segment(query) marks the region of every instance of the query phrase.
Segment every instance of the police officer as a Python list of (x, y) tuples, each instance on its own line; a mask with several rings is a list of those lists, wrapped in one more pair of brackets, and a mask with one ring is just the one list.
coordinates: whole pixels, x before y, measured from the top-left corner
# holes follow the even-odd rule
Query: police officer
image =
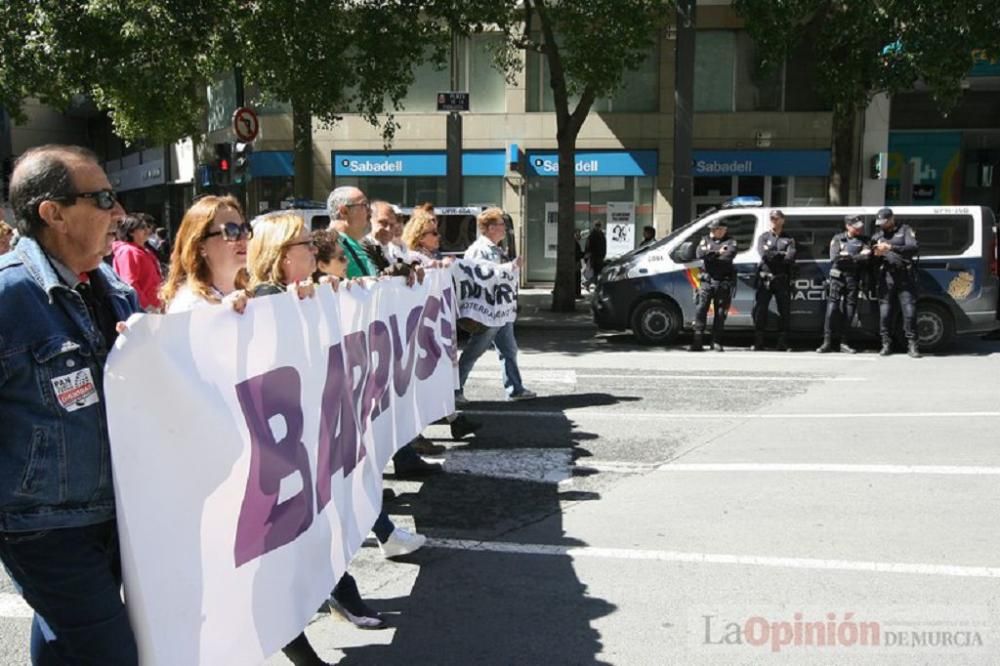
[(783, 231), (785, 219), (781, 210), (773, 210), (770, 214), (771, 229), (761, 234), (757, 241), (756, 249), (761, 258), (756, 271), (757, 284), (752, 314), (755, 330), (755, 340), (752, 349), (756, 351), (764, 350), (764, 334), (767, 323), (769, 306), (772, 296), (775, 298), (780, 319), (777, 349), (787, 351), (790, 322), (791, 293), (790, 285), (796, 252), (795, 240)]
[(876, 224), (879, 228), (872, 238), (873, 253), (879, 259), (878, 272), (878, 291), (881, 346), (880, 355), (885, 356), (891, 354), (891, 328), (898, 299), (902, 314), (903, 329), (907, 341), (908, 355), (914, 358), (920, 358), (915, 321), (916, 317), (917, 282), (915, 261), (919, 248), (915, 234), (907, 224), (896, 225), (892, 209), (882, 208), (876, 213)]
[(845, 219), (845, 232), (835, 235), (830, 244), (829, 253), (831, 264), (828, 283), (827, 305), (824, 326), (823, 345), (817, 349), (817, 353), (826, 353), (834, 350), (833, 339), (838, 339), (840, 351), (846, 353), (857, 353), (846, 342), (856, 312), (862, 269), (872, 255), (868, 239), (863, 235), (864, 223), (861, 217), (856, 215), (847, 215)]
[(689, 351), (702, 351), (703, 338), (709, 305), (713, 305), (714, 313), (712, 336), (712, 349), (719, 352), (725, 351), (720, 341), (736, 283), (733, 261), (737, 251), (737, 242), (729, 236), (725, 220), (717, 219), (708, 224), (709, 234), (703, 237), (696, 250), (696, 257), (703, 261), (700, 278), (700, 284), (696, 297), (695, 334)]

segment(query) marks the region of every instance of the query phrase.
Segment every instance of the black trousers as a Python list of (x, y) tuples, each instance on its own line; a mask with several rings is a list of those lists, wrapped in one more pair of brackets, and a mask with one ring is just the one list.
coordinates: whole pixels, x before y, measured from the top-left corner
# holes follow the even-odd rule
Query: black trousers
[(752, 313), (755, 331), (760, 333), (766, 330), (770, 302), (772, 297), (775, 299), (779, 315), (779, 332), (784, 335), (788, 334), (790, 327), (790, 317), (791, 295), (788, 275), (776, 275), (769, 279), (759, 276)]
[(824, 325), (824, 337), (846, 339), (848, 335), (856, 313), (860, 286), (859, 276), (845, 275), (840, 278), (831, 278), (828, 285), (827, 304)]
[(727, 281), (715, 281), (706, 278), (701, 283), (696, 296), (695, 331), (702, 334), (706, 327), (708, 308), (712, 307), (714, 311), (712, 333), (714, 342), (718, 342), (721, 337), (732, 298), (732, 283)]
[(880, 316), (879, 321), (880, 337), (885, 340), (891, 337), (893, 323), (897, 310), (897, 305), (901, 309), (903, 330), (907, 341), (917, 341), (916, 322), (916, 312), (917, 290), (915, 281), (909, 270), (901, 270), (893, 271), (883, 270), (879, 278), (878, 295)]

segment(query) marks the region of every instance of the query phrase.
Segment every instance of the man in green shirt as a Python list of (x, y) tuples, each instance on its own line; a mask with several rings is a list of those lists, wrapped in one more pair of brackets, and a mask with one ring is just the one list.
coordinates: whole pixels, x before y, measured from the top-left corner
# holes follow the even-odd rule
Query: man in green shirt
[(347, 271), (347, 278), (373, 277), (379, 274), (376, 267), (361, 244), (361, 240), (365, 237), (369, 225), (370, 205), (364, 193), (356, 187), (343, 186), (335, 189), (328, 197), (327, 205), (332, 221), (330, 225), (341, 234), (341, 241), (344, 246), (348, 262)]

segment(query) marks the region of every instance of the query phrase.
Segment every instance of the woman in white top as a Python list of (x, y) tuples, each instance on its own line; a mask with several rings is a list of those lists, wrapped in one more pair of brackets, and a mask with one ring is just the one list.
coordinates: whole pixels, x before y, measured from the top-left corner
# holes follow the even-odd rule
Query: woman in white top
[(219, 303), (226, 299), (230, 301), (246, 301), (241, 289), (246, 280), (247, 241), (253, 236), (252, 227), (245, 220), (239, 203), (233, 196), (205, 196), (195, 202), (184, 215), (173, 249), (168, 277), (160, 292), (166, 313), (180, 312)]

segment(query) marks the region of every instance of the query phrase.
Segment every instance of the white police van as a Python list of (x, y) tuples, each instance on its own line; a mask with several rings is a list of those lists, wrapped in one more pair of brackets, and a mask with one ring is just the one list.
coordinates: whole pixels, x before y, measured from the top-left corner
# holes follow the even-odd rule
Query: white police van
[[(769, 208), (763, 208), (759, 199), (739, 197), (703, 215), (660, 240), (607, 263), (590, 300), (596, 326), (606, 330), (631, 330), (639, 341), (648, 344), (668, 344), (693, 323), (695, 311), (694, 296), (699, 280), (701, 262), (694, 259), (694, 248), (714, 219), (725, 219), (729, 234), (739, 245), (734, 265), (737, 272), (737, 287), (726, 324), (727, 330), (752, 330), (753, 277), (760, 258), (755, 248), (757, 237), (769, 228)], [(992, 210), (978, 206), (892, 207), (898, 224), (909, 224), (919, 242), (917, 324), (920, 347), (932, 352), (946, 347), (955, 335), (989, 332), (1000, 327), (997, 312), (1000, 283), (997, 264), (997, 241)], [(821, 336), (825, 311), (824, 286), (830, 267), (828, 249), (832, 236), (843, 231), (845, 214), (860, 215), (865, 221), (865, 234), (872, 236), (877, 207), (781, 208), (785, 216), (784, 230), (795, 238), (797, 247), (796, 270), (792, 286), (791, 328), (794, 333)], [(878, 336), (878, 302), (862, 293), (854, 326), (864, 335)], [(777, 328), (776, 303), (771, 303), (769, 328)]]

